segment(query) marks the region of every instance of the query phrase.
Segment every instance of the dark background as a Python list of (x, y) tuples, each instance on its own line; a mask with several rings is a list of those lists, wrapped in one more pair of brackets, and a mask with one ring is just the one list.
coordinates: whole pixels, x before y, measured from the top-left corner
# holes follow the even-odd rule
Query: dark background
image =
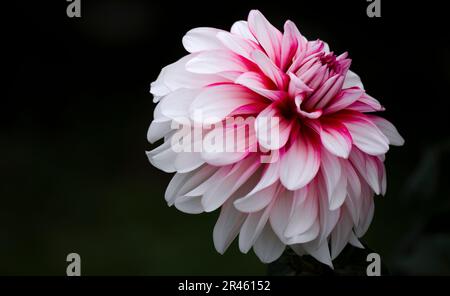
[(167, 206), (162, 196), (171, 176), (151, 167), (144, 152), (152, 147), (146, 142), (146, 131), (152, 119), (153, 106), (148, 84), (157, 77), (161, 68), (185, 55), (180, 38), (192, 27), (205, 26), (229, 29), (234, 21), (246, 19), (250, 9), (257, 8), (280, 30), (286, 18), (294, 21), (307, 38), (325, 40), (336, 53), (348, 52), (353, 60), (352, 69), (360, 75), (368, 93), (380, 100), (387, 110), (383, 115), (394, 123), (406, 140), (405, 147), (391, 149), (387, 156), (388, 194), (384, 197), (376, 197), (375, 219), (363, 240), (381, 255), (382, 260), (394, 274), (450, 274), (450, 204), (448, 184), (449, 178), (449, 96), (450, 64), (447, 15), (441, 1), (403, 1), (396, 6), (385, 0), (381, 1), (382, 18), (368, 18), (366, 12), (367, 2), (363, 0), (345, 1), (233, 1), (187, 2), (163, 1), (82, 1), (82, 17), (70, 19), (66, 15), (67, 1), (19, 1), (15, 4), (2, 4), (2, 68), (4, 85), (1, 90), (0, 159), (0, 275), (65, 275), (67, 253), (78, 252), (82, 259), (82, 275), (218, 275), (266, 274), (266, 268), (253, 254), (241, 255), (234, 243), (223, 257), (214, 250), (211, 233), (218, 214), (187, 215)]

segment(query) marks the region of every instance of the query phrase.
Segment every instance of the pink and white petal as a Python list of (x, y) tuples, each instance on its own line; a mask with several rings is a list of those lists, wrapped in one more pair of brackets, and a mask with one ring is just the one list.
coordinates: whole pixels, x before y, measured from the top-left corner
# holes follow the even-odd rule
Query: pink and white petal
[(352, 233), (352, 229), (353, 225), (352, 220), (350, 216), (347, 212), (345, 208), (341, 212), (340, 218), (336, 226), (331, 234), (331, 259), (335, 259), (341, 252), (347, 244), (349, 240)]
[(363, 249), (365, 248), (362, 244), (358, 239), (353, 231), (352, 231), (350, 235), (349, 242), (349, 244), (357, 248)]
[[(328, 93), (333, 92), (333, 94), (335, 94), (341, 89), (338, 89), (334, 86), (339, 86), (342, 84), (343, 78), (339, 75), (335, 75), (325, 81), (312, 95), (312, 96), (308, 98), (309, 99), (305, 101), (305, 107), (309, 109), (319, 109), (323, 108), (326, 104), (324, 104), (328, 102), (323, 102), (323, 99)], [(312, 87), (310, 83), (309, 85)]]
[(386, 193), (387, 187), (387, 181), (386, 170), (384, 165), (382, 161), (381, 161), (377, 156), (374, 160), (376, 164), (378, 169), (378, 173), (380, 188), (380, 192), (383, 197)]
[(174, 206), (180, 211), (184, 213), (191, 214), (199, 214), (203, 212), (204, 212), (203, 205), (202, 207), (201, 200), (201, 196), (181, 196), (175, 200)]
[(304, 232), (288, 238), (286, 243), (290, 245), (295, 244), (301, 244), (310, 242), (316, 240), (320, 232), (320, 223), (319, 219), (316, 219), (313, 224), (309, 229)]
[[(192, 182), (196, 180), (194, 179), (191, 183), (191, 179), (181, 190), (180, 188), (180, 192), (187, 196), (201, 196), (216, 187), (218, 182), (226, 177), (231, 171), (233, 166), (229, 166), (215, 167), (216, 171), (214, 171), (209, 175), (207, 175), (203, 181), (198, 183), (194, 187)], [(214, 166), (207, 165), (204, 167), (214, 167)]]
[(156, 80), (150, 83), (150, 93), (155, 97), (153, 101), (154, 101), (154, 103), (158, 102), (160, 98), (168, 94), (171, 90), (164, 82), (164, 77), (168, 68), (171, 65), (168, 65), (161, 70)]
[(245, 159), (233, 165), (232, 171), (219, 183), (214, 187), (209, 190), (203, 195), (202, 200), (202, 204), (206, 212), (212, 212), (218, 208), (237, 190), (253, 175), (260, 165), (256, 156), (250, 156)]
[(184, 173), (189, 172), (198, 168), (204, 164), (205, 162), (200, 152), (179, 152), (176, 157), (174, 163), (175, 168), (177, 172), (182, 173)]
[(275, 161), (277, 162), (270, 163), (266, 165), (262, 173), (262, 175), (259, 181), (255, 187), (248, 193), (250, 194), (248, 195), (253, 194), (270, 186), (279, 180), (280, 161)]
[(277, 150), (283, 147), (287, 142), (289, 138), (293, 126), (293, 122), (285, 120), (274, 107), (273, 105), (270, 105), (260, 113), (257, 117), (255, 121), (255, 125), (256, 135), (259, 144), (263, 147), (270, 150)]
[(149, 160), (152, 165), (165, 172), (170, 173), (177, 171), (174, 164), (174, 160), (177, 154), (172, 148), (170, 141), (166, 141), (161, 145), (150, 151), (147, 151), (146, 153)]
[(277, 65), (280, 65), (281, 45), (282, 36), (281, 32), (277, 29), (257, 10), (251, 10), (248, 17), (248, 22), (249, 28), (252, 33), (258, 41), (272, 61)]
[(341, 117), (342, 121), (349, 131), (352, 137), (353, 143), (354, 145), (366, 153), (372, 155), (378, 155), (385, 154), (389, 149), (389, 141), (386, 137), (378, 128), (373, 122), (361, 113), (353, 112)]
[(279, 240), (279, 239), (272, 229), (269, 223), (266, 223), (265, 227), (254, 244), (253, 249), (258, 258), (264, 263), (270, 263), (274, 261), (279, 258), (285, 249), (285, 244)]
[(275, 197), (275, 192), (276, 194), (279, 185), (275, 183), (270, 186), (266, 188), (238, 199), (234, 203), (235, 207), (241, 212), (250, 213), (258, 212), (268, 206)]
[(303, 244), (302, 246), (306, 252), (320, 262), (329, 266), (333, 269), (333, 266), (327, 241), (323, 241), (318, 247), (315, 242), (311, 242)]
[(200, 74), (188, 72), (186, 69), (186, 64), (198, 55), (196, 54), (190, 54), (167, 66), (162, 70), (156, 81), (151, 84), (151, 93), (155, 95), (154, 102), (158, 102), (160, 98), (180, 88), (189, 88), (193, 89), (200, 88), (210, 84), (230, 81), (226, 78), (212, 74)]
[[(293, 237), (306, 231), (314, 224), (318, 216), (318, 199), (313, 196), (309, 196), (303, 199), (303, 201), (299, 202), (295, 199), (295, 203), (292, 209), (292, 212), (289, 218), (289, 222), (284, 233), (284, 236), (289, 237)], [(307, 188), (303, 188), (296, 191), (302, 191), (307, 192)], [(306, 196), (306, 193), (300, 193), (303, 194)]]
[(344, 125), (336, 121), (322, 121), (322, 127), (320, 131), (320, 136), (322, 144), (329, 152), (339, 157), (344, 158), (348, 158), (349, 154), (351, 150), (353, 141), (349, 131)]
[(355, 73), (353, 71), (349, 70), (346, 75), (343, 86), (343, 89), (354, 87), (358, 87), (363, 90), (364, 90), (364, 87), (359, 76)]
[(291, 65), (294, 56), (297, 52), (299, 39), (298, 36), (301, 36), (299, 31), (294, 23), (289, 20), (285, 22), (284, 29), (284, 33), (282, 37), (281, 52), (281, 56), (280, 69), (284, 71)]
[(233, 34), (229, 32), (222, 31), (217, 33), (217, 37), (223, 44), (227, 48), (237, 54), (250, 60), (251, 60), (250, 53), (254, 50), (259, 48), (255, 43), (237, 35)]
[[(366, 154), (362, 152), (358, 149), (352, 149), (352, 151), (349, 158), (354, 167), (364, 179), (376, 194), (381, 194), (381, 187), (378, 166), (376, 162), (376, 157), (371, 156)], [(363, 183), (360, 184), (363, 185)]]
[(220, 215), (215, 225), (213, 233), (213, 237), (214, 245), (216, 249), (220, 254), (224, 254), (224, 253), (238, 234), (245, 219), (247, 215), (236, 210), (233, 204), (233, 200), (231, 199), (224, 203), (221, 209)]
[(173, 120), (180, 119), (186, 121), (189, 117), (189, 109), (194, 99), (198, 96), (201, 91), (198, 89), (191, 89), (181, 88), (172, 92), (166, 96), (164, 98), (160, 103), (161, 107), (161, 112), (164, 116)]
[(357, 237), (362, 237), (367, 231), (370, 225), (373, 218), (374, 211), (374, 207), (373, 194), (371, 190), (368, 186), (362, 186), (362, 197), (361, 195), (362, 203), (362, 210), (359, 223), (356, 227), (355, 230)]
[(186, 33), (182, 39), (183, 46), (188, 52), (192, 53), (211, 50), (222, 49), (226, 48), (217, 37), (217, 33), (224, 31), (218, 29), (206, 27), (199, 27), (191, 30)]
[(301, 188), (309, 183), (316, 175), (320, 166), (320, 150), (316, 143), (311, 139), (309, 134), (302, 133), (289, 148), (286, 153), (282, 156), (281, 163), (280, 178), (283, 185), (290, 190), (295, 190)]
[(268, 78), (272, 80), (279, 89), (284, 89), (288, 81), (287, 75), (280, 70), (268, 56), (259, 50), (254, 50), (251, 54), (252, 60), (256, 63), (259, 68)]
[(383, 106), (374, 98), (365, 93), (355, 102), (347, 107), (347, 109), (365, 113), (370, 112), (384, 111), (385, 110)]
[(198, 123), (211, 124), (221, 121), (228, 115), (236, 109), (245, 105), (258, 102), (258, 96), (244, 86), (231, 84), (223, 84), (219, 85), (215, 85), (204, 88), (191, 104), (189, 111), (191, 119)]
[(292, 212), (292, 208), (294, 204), (293, 191), (286, 190), (281, 187), (277, 195), (277, 199), (275, 201), (271, 211), (270, 218), (270, 223), (273, 230), (282, 242), (287, 243), (287, 238), (284, 234), (289, 221), (290, 213)]
[(233, 71), (240, 72), (244, 72), (248, 71), (252, 69), (252, 65), (249, 61), (227, 49), (228, 50), (216, 50), (200, 52), (187, 62), (185, 68), (188, 72), (200, 74), (217, 74), (223, 72)]
[[(158, 102), (153, 112), (153, 122), (159, 122), (157, 123), (164, 122), (170, 122), (170, 118), (167, 117), (162, 114), (161, 106), (161, 102)], [(161, 100), (164, 100), (165, 97), (162, 97)]]
[[(315, 61), (312, 61), (303, 66), (296, 72), (296, 76), (297, 76), (305, 83), (310, 87), (313, 88), (311, 84), (312, 79), (316, 76), (318, 72), (321, 67), (320, 63)], [(312, 64), (311, 66), (305, 69), (303, 69), (311, 63)]]
[(242, 37), (248, 40), (250, 40), (256, 43), (257, 44), (259, 44), (255, 37), (253, 35), (250, 31), (248, 24), (248, 22), (246, 21), (241, 20), (234, 23), (231, 28), (230, 32), (234, 34)]
[(346, 174), (342, 173), (340, 177), (338, 182), (329, 200), (329, 208), (332, 212), (333, 211), (341, 207), (345, 201), (347, 194), (347, 178)]
[(379, 129), (388, 139), (390, 145), (401, 146), (405, 143), (403, 138), (399, 133), (393, 124), (387, 120), (381, 117), (372, 115), (367, 115), (368, 117)]
[(239, 236), (239, 248), (242, 253), (247, 253), (251, 248), (261, 233), (267, 222), (270, 215), (271, 206), (269, 206), (264, 209), (259, 211), (248, 214), (246, 219), (241, 228)]
[(316, 244), (320, 244), (326, 240), (338, 221), (340, 214), (340, 208), (332, 211), (330, 209), (328, 197), (325, 186), (323, 178), (319, 177), (317, 181), (317, 193), (319, 200), (319, 211), (320, 227), (321, 227), (319, 236)]
[[(323, 86), (323, 85), (326, 81), (330, 79), (329, 77), (329, 73), (328, 66), (326, 65), (321, 65), (318, 70), (314, 73), (313, 74), (308, 82), (309, 86), (314, 89), (318, 89)], [(306, 82), (306, 78), (304, 81)]]
[[(186, 195), (197, 187), (203, 184), (207, 184), (207, 180), (216, 174), (218, 168), (212, 166), (206, 165), (199, 168), (194, 171), (186, 173), (176, 173), (170, 182), (166, 190), (165, 195), (165, 199), (170, 207), (173, 204), (177, 197), (181, 196)], [(197, 196), (202, 194), (194, 195), (189, 196)], [(202, 193), (202, 191), (198, 193)]]
[(288, 89), (288, 92), (291, 97), (295, 97), (299, 95), (300, 94), (305, 94), (309, 93), (313, 91), (309, 86), (293, 73), (289, 72), (288, 75), (290, 78)]
[(324, 110), (324, 114), (328, 114), (337, 112), (346, 108), (355, 102), (363, 95), (364, 91), (358, 88), (349, 88), (341, 91), (328, 105)]
[(347, 197), (345, 201), (345, 205), (352, 218), (355, 225), (358, 224), (361, 207), (360, 197), (361, 191), (361, 184), (360, 179), (356, 172), (351, 163), (347, 161), (342, 161), (342, 167), (345, 171), (347, 176), (347, 189), (348, 193)]
[(212, 130), (204, 136), (201, 155), (202, 159), (211, 165), (220, 166), (236, 163), (244, 158), (251, 152), (257, 152), (257, 142), (254, 127), (254, 119), (250, 117), (247, 120), (237, 121), (230, 124), (220, 125)]
[(317, 104), (316, 107), (317, 109), (321, 109), (325, 108), (333, 98), (335, 98), (341, 90), (343, 85), (344, 77), (340, 74), (336, 80), (327, 91), (321, 98)]
[(241, 116), (246, 115), (253, 115), (252, 118), (258, 114), (263, 110), (266, 108), (267, 104), (265, 101), (261, 100), (261, 101), (256, 102), (240, 106), (240, 107), (232, 111), (229, 115), (229, 117), (237, 117), (244, 118)]
[(172, 206), (177, 197), (179, 196), (178, 193), (187, 180), (188, 180), (194, 176), (196, 172), (190, 172), (188, 173), (177, 173), (173, 176), (166, 189), (165, 194), (165, 199), (169, 206)]
[(161, 121), (163, 122), (153, 121), (151, 123), (147, 133), (147, 140), (152, 144), (161, 139), (167, 135), (172, 131), (171, 125), (171, 121), (169, 120), (167, 121)]
[(294, 100), (295, 102), (296, 108), (297, 113), (304, 117), (311, 119), (315, 119), (319, 118), (322, 114), (322, 110), (318, 110), (310, 112), (302, 110), (302, 106), (301, 105), (303, 101), (303, 97), (305, 97), (301, 94), (299, 95), (297, 95)]
[(320, 170), (323, 177), (324, 182), (326, 186), (326, 190), (328, 197), (329, 202), (331, 207), (331, 201), (336, 188), (340, 180), (341, 176), (344, 172), (342, 171), (341, 164), (338, 158), (325, 150), (321, 150), (321, 166)]
[(262, 75), (257, 72), (245, 72), (238, 77), (235, 81), (235, 83), (245, 86), (255, 92), (273, 101), (275, 101), (283, 98), (287, 94), (283, 91), (270, 89), (271, 82), (268, 82), (266, 77)]

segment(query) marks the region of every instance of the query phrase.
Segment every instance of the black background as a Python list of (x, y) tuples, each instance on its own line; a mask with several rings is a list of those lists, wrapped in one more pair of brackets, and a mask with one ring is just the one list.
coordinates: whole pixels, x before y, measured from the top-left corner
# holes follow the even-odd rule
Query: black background
[(2, 4), (3, 35), (2, 39), (3, 79), (1, 115), (0, 161), (2, 178), (0, 190), (0, 274), (65, 274), (65, 255), (76, 251), (82, 256), (82, 273), (90, 274), (265, 274), (266, 268), (253, 254), (241, 255), (234, 244), (224, 256), (216, 254), (212, 242), (212, 230), (217, 213), (194, 216), (186, 215), (166, 206), (162, 196), (170, 176), (150, 166), (144, 153), (152, 147), (146, 142), (146, 131), (152, 119), (153, 105), (148, 86), (157, 76), (161, 68), (185, 55), (180, 39), (191, 27), (206, 26), (229, 29), (234, 21), (245, 19), (250, 9), (257, 8), (280, 30), (286, 18), (294, 21), (308, 39), (322, 38), (337, 54), (347, 51), (352, 59), (352, 70), (360, 75), (368, 93), (381, 101), (387, 110), (383, 115), (394, 123), (407, 142), (404, 147), (391, 149), (387, 157), (388, 195), (377, 199), (375, 219), (365, 238), (394, 272), (400, 274), (437, 274), (450, 273), (449, 251), (450, 243), (448, 216), (450, 212), (448, 182), (449, 118), (449, 95), (450, 65), (447, 12), (440, 1), (402, 1), (394, 6), (393, 1), (381, 0), (381, 18), (368, 18), (366, 12), (367, 2), (363, 0), (345, 1), (186, 1), (82, 1), (82, 18), (68, 18), (66, 14), (67, 1), (18, 1), (14, 4)]

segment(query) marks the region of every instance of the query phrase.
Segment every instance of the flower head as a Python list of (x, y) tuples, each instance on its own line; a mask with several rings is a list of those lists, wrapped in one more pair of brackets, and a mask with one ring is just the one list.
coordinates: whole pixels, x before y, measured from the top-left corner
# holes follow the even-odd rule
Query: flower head
[(386, 190), (386, 176), (383, 157), (391, 145), (402, 145), (404, 141), (390, 122), (371, 113), (385, 110), (378, 101), (366, 93), (359, 77), (350, 70), (351, 61), (346, 53), (337, 55), (330, 51), (327, 44), (320, 40), (308, 41), (290, 20), (285, 23), (283, 33), (269, 23), (259, 11), (251, 10), (247, 21), (238, 21), (227, 31), (211, 28), (194, 28), (183, 37), (183, 44), (189, 54), (164, 68), (150, 89), (157, 107), (147, 136), (151, 143), (164, 138), (163, 144), (147, 154), (153, 165), (166, 172), (176, 172), (167, 189), (165, 197), (169, 204), (186, 213), (208, 212), (222, 208), (213, 232), (214, 244), (218, 252), (223, 253), (239, 234), (239, 249), (246, 254), (252, 247), (262, 262), (271, 262), (279, 257), (287, 245), (299, 254), (310, 254), (321, 262), (332, 266), (332, 261), (348, 243), (362, 248), (358, 239), (366, 232), (372, 219), (374, 210), (373, 194), (384, 194)]

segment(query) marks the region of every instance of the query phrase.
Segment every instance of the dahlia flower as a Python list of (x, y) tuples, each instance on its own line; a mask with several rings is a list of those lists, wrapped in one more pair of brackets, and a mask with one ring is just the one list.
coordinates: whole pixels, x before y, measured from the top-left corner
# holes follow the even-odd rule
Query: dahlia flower
[[(324, 41), (308, 41), (291, 21), (285, 21), (283, 33), (276, 28), (257, 10), (251, 10), (247, 20), (235, 22), (229, 31), (205, 27), (192, 29), (182, 39), (184, 47), (189, 53), (174, 63), (163, 68), (156, 81), (151, 84), (151, 91), (157, 104), (147, 138), (151, 144), (163, 138), (163, 144), (147, 153), (150, 163), (163, 171), (175, 174), (167, 188), (165, 198), (169, 206), (173, 205), (182, 212), (196, 214), (221, 209), (213, 233), (214, 246), (219, 253), (224, 253), (234, 239), (239, 235), (239, 249), (245, 254), (252, 248), (261, 261), (266, 263), (277, 260), (287, 245), (300, 255), (307, 254), (332, 267), (332, 262), (348, 243), (362, 248), (358, 239), (367, 231), (374, 213), (374, 194), (386, 194), (385, 154), (391, 145), (401, 145), (405, 142), (391, 123), (372, 113), (385, 110), (378, 101), (366, 93), (359, 76), (350, 70), (351, 61), (346, 53), (335, 55)], [(227, 149), (220, 149), (213, 143), (226, 143)]]

